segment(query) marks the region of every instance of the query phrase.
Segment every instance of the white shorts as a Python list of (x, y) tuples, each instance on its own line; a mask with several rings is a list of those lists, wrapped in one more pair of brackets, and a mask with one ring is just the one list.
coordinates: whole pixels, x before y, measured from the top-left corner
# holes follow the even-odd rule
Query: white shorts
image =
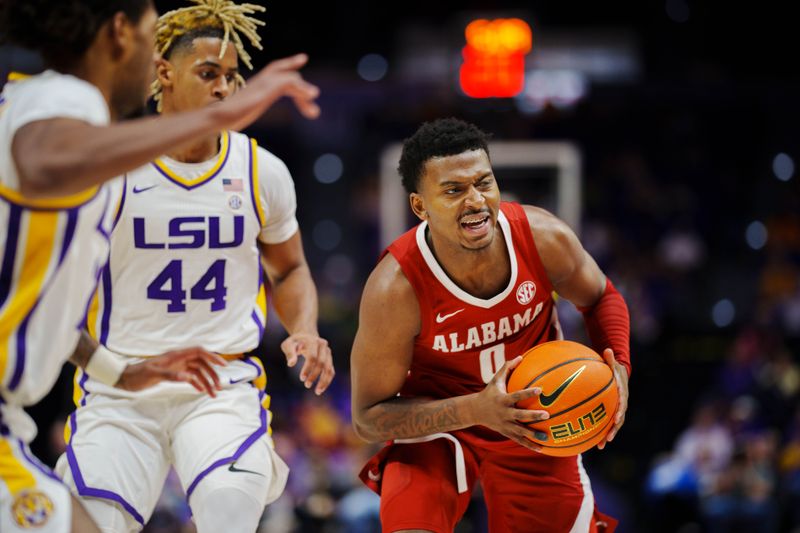
[(214, 399), (185, 384), (162, 384), (137, 394), (106, 387), (84, 377), (76, 381), (85, 395), (79, 402), (80, 406), (68, 419), (68, 450), (58, 461), (56, 471), (80, 498), (102, 498), (116, 503), (142, 527), (150, 518), (160, 495), (170, 466), (174, 466), (191, 507), (193, 494), (200, 485), (206, 494), (212, 487), (201, 485), (211, 471), (216, 473), (210, 479), (219, 486), (248, 487), (248, 493), (252, 493), (252, 479), (243, 480), (242, 476), (258, 476), (263, 488), (260, 498), (266, 506), (283, 492), (289, 469), (273, 449), (270, 427), (269, 396), (251, 382), (258, 376), (247, 374), (249, 368), (264, 374), (255, 364), (235, 361), (220, 371), (223, 388)]
[(46, 531), (50, 533), (67, 533), (71, 532), (72, 502), (68, 488), (59, 480), (52, 471), (36, 459), (23, 441), (13, 436), (0, 419), (0, 530), (4, 533), (26, 533), (32, 531)]

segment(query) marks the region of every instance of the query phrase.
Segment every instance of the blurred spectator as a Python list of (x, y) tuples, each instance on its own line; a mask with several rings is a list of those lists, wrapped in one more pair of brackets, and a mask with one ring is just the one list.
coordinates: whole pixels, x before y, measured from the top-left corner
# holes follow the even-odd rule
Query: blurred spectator
[(743, 532), (769, 533), (778, 531), (778, 509), (774, 495), (777, 484), (777, 474), (775, 466), (777, 438), (774, 432), (766, 431), (751, 436), (745, 442), (743, 450), (737, 452), (729, 466), (720, 474), (703, 499), (702, 510), (710, 533)]

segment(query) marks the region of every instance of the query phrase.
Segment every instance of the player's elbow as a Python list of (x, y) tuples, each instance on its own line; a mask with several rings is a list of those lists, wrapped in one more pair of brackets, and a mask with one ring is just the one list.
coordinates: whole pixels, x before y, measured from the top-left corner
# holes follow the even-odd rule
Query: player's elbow
[(20, 192), (27, 198), (36, 198), (49, 197), (72, 194), (80, 191), (74, 190), (70, 185), (73, 181), (73, 177), (82, 175), (86, 170), (86, 162), (78, 158), (55, 155), (51, 157), (42, 154), (41, 157), (21, 158), (16, 162), (20, 178)]
[(361, 439), (369, 443), (379, 442), (386, 439), (384, 439), (374, 431), (373, 425), (368, 422), (366, 414), (361, 410), (354, 409), (352, 423), (355, 434)]

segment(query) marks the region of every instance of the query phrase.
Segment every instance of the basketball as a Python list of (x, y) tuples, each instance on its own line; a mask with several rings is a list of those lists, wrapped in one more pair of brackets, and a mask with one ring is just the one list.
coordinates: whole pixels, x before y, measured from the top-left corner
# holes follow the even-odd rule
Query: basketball
[(507, 385), (508, 393), (532, 387), (541, 387), (541, 395), (517, 403), (518, 408), (548, 411), (550, 419), (527, 424), (538, 432), (531, 440), (542, 447), (542, 454), (561, 457), (576, 455), (590, 449), (600, 442), (613, 425), (613, 417), (619, 401), (618, 390), (613, 378), (613, 373), (602, 357), (589, 347), (570, 341), (558, 340), (537, 345), (523, 354), (523, 360), (512, 372)]

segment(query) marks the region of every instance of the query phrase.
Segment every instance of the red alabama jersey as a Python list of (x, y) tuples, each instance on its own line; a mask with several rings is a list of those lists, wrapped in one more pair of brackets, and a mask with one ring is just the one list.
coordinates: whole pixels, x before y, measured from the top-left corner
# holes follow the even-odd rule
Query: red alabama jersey
[[(503, 202), (500, 207), (498, 222), (510, 256), (511, 272), (509, 283), (502, 292), (489, 299), (482, 299), (469, 294), (457, 286), (447, 275), (436, 260), (425, 239), (427, 223), (422, 223), (404, 234), (388, 247), (388, 252), (395, 257), (414, 290), (420, 306), (421, 330), (415, 341), (413, 359), (407, 380), (401, 391), (401, 396), (439, 398), (453, 397), (481, 391), (505, 361), (515, 358), (535, 345), (561, 337), (550, 284), (538, 254), (526, 214), (520, 204)], [(501, 436), (482, 427), (478, 432), (493, 441)]]

